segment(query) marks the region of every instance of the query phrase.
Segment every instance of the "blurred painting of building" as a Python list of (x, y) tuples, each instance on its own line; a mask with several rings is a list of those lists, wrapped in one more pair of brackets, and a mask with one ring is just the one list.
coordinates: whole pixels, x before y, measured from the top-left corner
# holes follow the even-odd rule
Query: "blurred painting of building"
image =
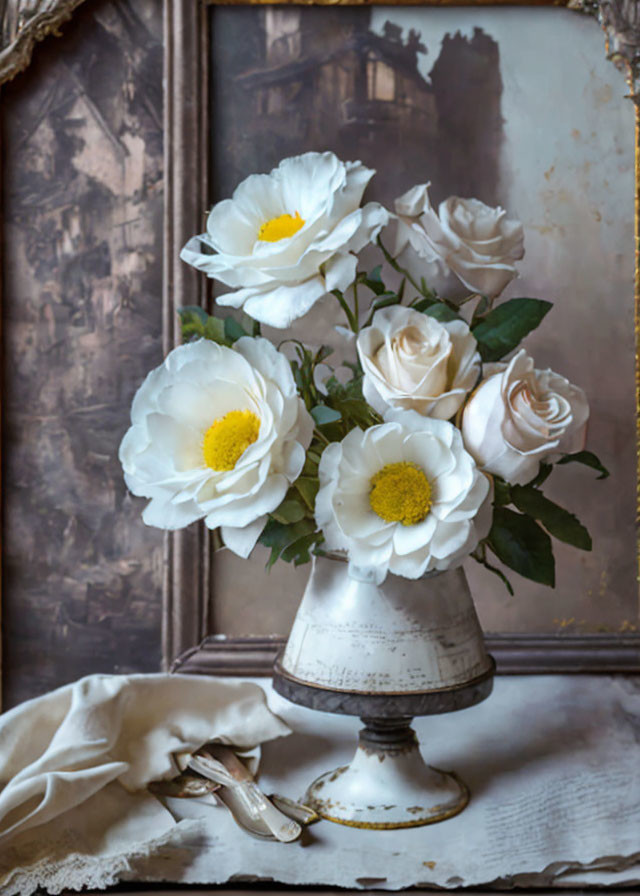
[(503, 138), (503, 120), (501, 110), (502, 86), (498, 44), (492, 37), (476, 27), (470, 39), (458, 33), (445, 35), (439, 55), (429, 74), (436, 103), (438, 122), (438, 137), (437, 146), (439, 181), (438, 188), (443, 197), (448, 195), (475, 196), (492, 205), (499, 204), (498, 188), (500, 152)]
[(498, 46), (492, 38), (477, 29), (471, 40), (457, 35), (447, 37), (429, 78), (423, 59), (429, 50), (417, 24), (405, 30), (388, 21), (380, 35), (370, 29), (371, 11), (365, 8), (287, 7), (216, 8), (212, 21), (212, 201), (229, 195), (238, 182), (251, 173), (270, 170), (284, 157), (310, 150), (332, 150), (344, 159), (359, 159), (380, 172), (369, 195), (387, 204), (415, 183), (433, 181), (435, 200), (449, 194), (476, 195), (493, 202), (497, 184), (502, 120), (500, 114), (501, 85)]

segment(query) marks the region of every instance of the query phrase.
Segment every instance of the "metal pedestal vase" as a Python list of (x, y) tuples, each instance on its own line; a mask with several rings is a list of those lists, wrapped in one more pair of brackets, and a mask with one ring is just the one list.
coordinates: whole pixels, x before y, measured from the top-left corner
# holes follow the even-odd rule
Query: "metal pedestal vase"
[(491, 694), (495, 664), (487, 652), (464, 573), (460, 568), (413, 581), (389, 575), (381, 585), (357, 571), (351, 571), (341, 559), (315, 557), (313, 569), (286, 646), (274, 667), (274, 687), (281, 695), (295, 703), (321, 711), (360, 716), (364, 724), (352, 763), (324, 774), (311, 784), (304, 799), (324, 818), (349, 826), (379, 829), (410, 827), (441, 821), (460, 812), (469, 801), (468, 789), (453, 772), (445, 772), (425, 764), (410, 724), (412, 717), (455, 711), (478, 703)]

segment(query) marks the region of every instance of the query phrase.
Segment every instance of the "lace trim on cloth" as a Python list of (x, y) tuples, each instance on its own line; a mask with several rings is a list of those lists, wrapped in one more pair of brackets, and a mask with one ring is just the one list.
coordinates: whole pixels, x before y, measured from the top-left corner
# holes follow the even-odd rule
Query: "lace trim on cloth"
[[(31, 896), (39, 887), (51, 894), (59, 894), (64, 890), (103, 889), (135, 876), (134, 863), (148, 859), (169, 845), (173, 851), (190, 842), (202, 838), (203, 827), (200, 821), (184, 820), (158, 838), (137, 843), (134, 849), (125, 853), (97, 856), (77, 852), (78, 842), (68, 831), (55, 843), (55, 853), (67, 853), (63, 859), (51, 861), (51, 842), (40, 843), (35, 861), (33, 843), (28, 847), (10, 847), (4, 851), (0, 863), (0, 893), (4, 896)], [(37, 836), (37, 827), (33, 832), (34, 840)]]

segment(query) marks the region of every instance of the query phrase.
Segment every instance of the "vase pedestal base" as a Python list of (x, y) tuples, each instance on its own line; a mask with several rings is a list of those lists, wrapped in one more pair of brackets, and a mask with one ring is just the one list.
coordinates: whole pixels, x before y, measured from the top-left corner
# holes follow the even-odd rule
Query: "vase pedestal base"
[(286, 670), (278, 658), (274, 668), (274, 688), (282, 696), (294, 703), (319, 711), (359, 716), (364, 724), (355, 755), (350, 764), (321, 775), (308, 788), (304, 801), (325, 819), (348, 826), (372, 829), (390, 829), (420, 826), (444, 820), (461, 812), (469, 801), (469, 792), (465, 784), (453, 773), (436, 769), (424, 763), (415, 734), (410, 724), (413, 717), (456, 711), (475, 705), (488, 697), (492, 689), (495, 662), (488, 656), (486, 672), (463, 684), (415, 693), (367, 693), (337, 690), (298, 680)]
[(362, 718), (365, 727), (361, 731), (355, 756), (350, 764), (323, 774), (311, 784), (304, 799), (322, 818), (348, 826), (371, 829), (393, 829), (420, 826), (444, 820), (461, 812), (469, 800), (468, 788), (454, 775), (428, 766), (422, 758), (414, 731), (409, 725), (411, 719), (378, 719)]

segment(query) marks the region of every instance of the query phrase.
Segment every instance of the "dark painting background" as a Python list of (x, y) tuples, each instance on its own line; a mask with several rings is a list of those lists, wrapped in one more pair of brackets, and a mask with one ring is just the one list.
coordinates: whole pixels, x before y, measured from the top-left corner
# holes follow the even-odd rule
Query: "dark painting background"
[(60, 38), (49, 38), (37, 48), (30, 68), (2, 89), (4, 249), (3, 282), (4, 389), (3, 394), (3, 674), (4, 708), (92, 671), (151, 671), (160, 668), (162, 533), (141, 525), (140, 506), (127, 496), (116, 452), (127, 425), (131, 397), (149, 368), (161, 361), (162, 123), (162, 0), (96, 0), (80, 7)]

